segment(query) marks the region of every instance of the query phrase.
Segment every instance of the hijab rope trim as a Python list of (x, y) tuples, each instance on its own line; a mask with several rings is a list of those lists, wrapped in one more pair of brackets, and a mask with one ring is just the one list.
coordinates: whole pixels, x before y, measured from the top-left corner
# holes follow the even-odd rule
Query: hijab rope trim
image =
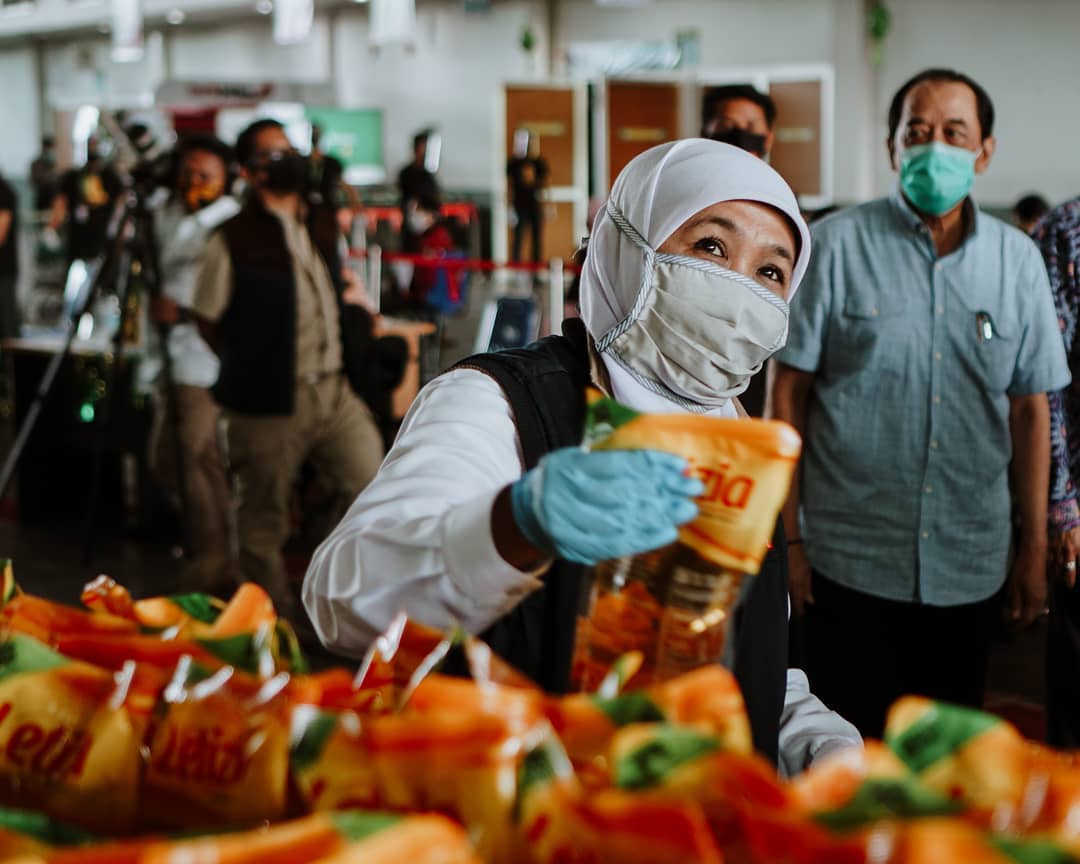
[(600, 339), (596, 343), (597, 350), (603, 354), (613, 341), (626, 332), (642, 312), (651, 287), (652, 268), (656, 253), (644, 238), (626, 218), (610, 198), (606, 203), (606, 212), (620, 231), (645, 253), (645, 265), (642, 269), (641, 281), (636, 299), (629, 313)]
[[(657, 253), (609, 198), (606, 204), (606, 212), (621, 232), (645, 253), (645, 262), (641, 282), (636, 299), (629, 313), (600, 339), (596, 343), (596, 349), (602, 353), (637, 320), (643, 310), (652, 286), (652, 269), (655, 262), (672, 263), (720, 276), (741, 285), (785, 314), (789, 312), (788, 304), (774, 293), (747, 276), (701, 259), (668, 253)], [(654, 391), (670, 398), (670, 392), (664, 388), (664, 392)]]

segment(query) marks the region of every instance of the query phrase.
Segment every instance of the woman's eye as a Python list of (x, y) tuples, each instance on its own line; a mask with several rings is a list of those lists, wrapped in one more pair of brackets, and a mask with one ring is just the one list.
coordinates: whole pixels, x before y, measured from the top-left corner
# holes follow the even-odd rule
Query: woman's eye
[(770, 265), (762, 268), (757, 272), (767, 279), (781, 285), (785, 285), (785, 275), (779, 268)]
[(725, 257), (726, 253), (722, 244), (717, 240), (713, 238), (704, 238), (695, 243), (695, 248), (704, 252), (710, 255), (714, 255), (720, 257)]

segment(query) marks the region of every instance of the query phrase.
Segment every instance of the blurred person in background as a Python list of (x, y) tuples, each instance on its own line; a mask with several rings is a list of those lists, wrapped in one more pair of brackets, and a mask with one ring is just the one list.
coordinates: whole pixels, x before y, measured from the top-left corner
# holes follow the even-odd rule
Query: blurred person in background
[(54, 138), (46, 136), (42, 138), (41, 152), (32, 162), (30, 166), (30, 178), (34, 196), (34, 209), (39, 212), (50, 210), (54, 197), (57, 191), (59, 179), (59, 172)]
[[(816, 693), (868, 735), (880, 738), (890, 703), (906, 693), (981, 708), (990, 638), (1002, 604), (1013, 627), (1027, 626), (1046, 603), (1047, 499), (1050, 430), (1047, 392), (1061, 389), (1070, 379), (1043, 262), (1033, 244), (1020, 231), (980, 211), (969, 194), (976, 176), (988, 168), (995, 150), (993, 104), (981, 85), (953, 70), (933, 69), (917, 74), (897, 91), (890, 106), (887, 147), (899, 184), (894, 194), (824, 218), (812, 227), (815, 250), (802, 290), (792, 308), (789, 342), (777, 355), (773, 412), (803, 434), (804, 454), (785, 509), (792, 601), (797, 615), (806, 614), (807, 671)], [(1013, 543), (1013, 498), (1020, 529)]]
[(14, 187), (0, 174), (0, 338), (13, 338), (19, 336), (19, 320), (16, 293), (18, 270), (18, 202)]
[[(1046, 652), (1047, 672), (1047, 741), (1055, 747), (1074, 749), (1080, 747), (1080, 655), (1080, 591), (1077, 587), (1077, 569), (1080, 559), (1080, 396), (1075, 381), (1072, 386), (1050, 392), (1050, 472), (1048, 521), (1050, 534), (1049, 615)], [(1051, 210), (1038, 224), (1034, 235), (1047, 267), (1063, 343), (1070, 364), (1076, 369), (1077, 329), (1080, 318), (1080, 197)]]
[(325, 132), (319, 124), (313, 124), (311, 130), (311, 149), (308, 164), (307, 200), (312, 204), (329, 206), (335, 210), (340, 231), (347, 242), (351, 242), (353, 222), (360, 214), (362, 203), (355, 189), (345, 181), (343, 164), (335, 157), (325, 152), (322, 146)]
[(307, 194), (310, 201), (319, 204), (324, 203), (336, 207), (341, 199), (341, 184), (343, 183), (344, 169), (341, 162), (336, 158), (324, 152), (321, 146), (323, 135), (322, 127), (314, 123), (311, 128), (311, 149), (307, 164)]
[(150, 316), (155, 323), (165, 326), (172, 381), (164, 381), (162, 349), (157, 327), (148, 332), (146, 354), (138, 369), (140, 387), (154, 395), (155, 421), (150, 443), (150, 464), (161, 483), (182, 506), (188, 529), (186, 588), (228, 596), (235, 587), (235, 578), (229, 571), (230, 496), (222, 453), (218, 444), (218, 422), (221, 411), (210, 390), (218, 378), (219, 360), (200, 335), (191, 313), (197, 280), (211, 232), (240, 211), (240, 203), (226, 194), (232, 157), (230, 148), (212, 136), (197, 135), (183, 140), (176, 150), (176, 185), (166, 203), (154, 215), (161, 279), (160, 292), (151, 299)]
[[(417, 254), (431, 258), (438, 258), (455, 249), (455, 243), (440, 210), (439, 203), (436, 199), (421, 197), (411, 204), (407, 216), (410, 230), (417, 236)], [(418, 265), (413, 268), (413, 273), (408, 292), (408, 308), (410, 312), (419, 313), (426, 317), (434, 317), (434, 312), (429, 309), (427, 300), (439, 279), (459, 279), (462, 271), (452, 271)]]
[(1020, 198), (1014, 206), (1011, 214), (1013, 223), (1023, 232), (1030, 235), (1042, 217), (1050, 210), (1050, 206), (1046, 199), (1037, 194), (1029, 194)]
[(61, 177), (58, 190), (53, 202), (48, 226), (54, 233), (66, 225), (66, 256), (68, 261), (93, 259), (103, 251), (109, 224), (115, 204), (123, 189), (123, 184), (118, 174), (106, 163), (98, 139), (92, 137), (87, 144), (87, 159), (82, 167), (70, 170)]
[[(383, 442), (368, 406), (355, 393), (367, 373), (366, 352), (356, 350), (357, 340), (370, 338), (371, 317), (362, 307), (345, 303), (346, 280), (340, 256), (339, 235), (333, 209), (305, 203), (306, 165), (277, 121), (265, 119), (254, 122), (238, 136), (235, 155), (250, 189), (242, 210), (211, 236), (196, 285), (193, 308), (205, 337), (221, 361), (214, 394), (226, 417), (229, 463), (241, 486), (237, 520), (242, 574), (265, 587), (287, 617), (296, 610), (281, 553), (291, 531), (290, 507), (301, 465), (310, 461), (340, 514), (373, 477), (383, 456)], [(366, 322), (368, 330), (357, 335), (358, 322)]]
[(425, 130), (416, 134), (413, 139), (413, 160), (401, 170), (398, 177), (398, 183), (403, 221), (402, 226), (402, 252), (415, 253), (420, 249), (420, 236), (409, 223), (409, 213), (418, 201), (434, 202), (441, 207), (441, 194), (437, 180), (433, 172), (427, 166), (429, 140), (432, 135), (432, 130)]
[(548, 186), (549, 170), (547, 161), (540, 156), (540, 138), (526, 130), (519, 130), (515, 135), (515, 152), (506, 165), (511, 209), (511, 223), (513, 230), (511, 260), (515, 262), (523, 261), (522, 251), (526, 230), (530, 236), (530, 259), (535, 265), (543, 259), (542, 243), (544, 216), (543, 190)]
[(731, 144), (754, 154), (761, 158), (767, 158), (772, 148), (774, 137), (773, 129), (777, 113), (775, 104), (771, 98), (750, 85), (739, 84), (714, 87), (707, 90), (703, 99), (702, 124), (701, 137)]

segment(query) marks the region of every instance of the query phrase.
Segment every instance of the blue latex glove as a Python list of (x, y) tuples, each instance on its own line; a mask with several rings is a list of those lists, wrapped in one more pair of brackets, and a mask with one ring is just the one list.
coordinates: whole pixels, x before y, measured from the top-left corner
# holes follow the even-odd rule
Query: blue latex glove
[(676, 541), (679, 526), (696, 518), (699, 509), (691, 499), (704, 493), (702, 481), (683, 475), (688, 466), (686, 459), (663, 452), (618, 450), (589, 452), (575, 447), (552, 451), (511, 487), (513, 516), (519, 528), (531, 544), (553, 556), (580, 563), (589, 564), (655, 549)]

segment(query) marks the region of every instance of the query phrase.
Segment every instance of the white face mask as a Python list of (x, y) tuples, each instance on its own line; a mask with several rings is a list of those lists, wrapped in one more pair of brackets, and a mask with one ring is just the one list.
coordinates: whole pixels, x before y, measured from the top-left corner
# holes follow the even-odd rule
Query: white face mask
[(744, 392), (765, 361), (787, 341), (789, 308), (783, 299), (746, 276), (697, 258), (654, 252), (610, 202), (607, 209), (618, 228), (646, 254), (642, 288), (630, 314), (597, 343), (597, 350), (609, 354), (643, 386), (690, 410), (709, 410)]
[(409, 207), (406, 213), (406, 221), (409, 231), (414, 235), (422, 235), (428, 231), (435, 223), (435, 217), (430, 213), (415, 207)]

